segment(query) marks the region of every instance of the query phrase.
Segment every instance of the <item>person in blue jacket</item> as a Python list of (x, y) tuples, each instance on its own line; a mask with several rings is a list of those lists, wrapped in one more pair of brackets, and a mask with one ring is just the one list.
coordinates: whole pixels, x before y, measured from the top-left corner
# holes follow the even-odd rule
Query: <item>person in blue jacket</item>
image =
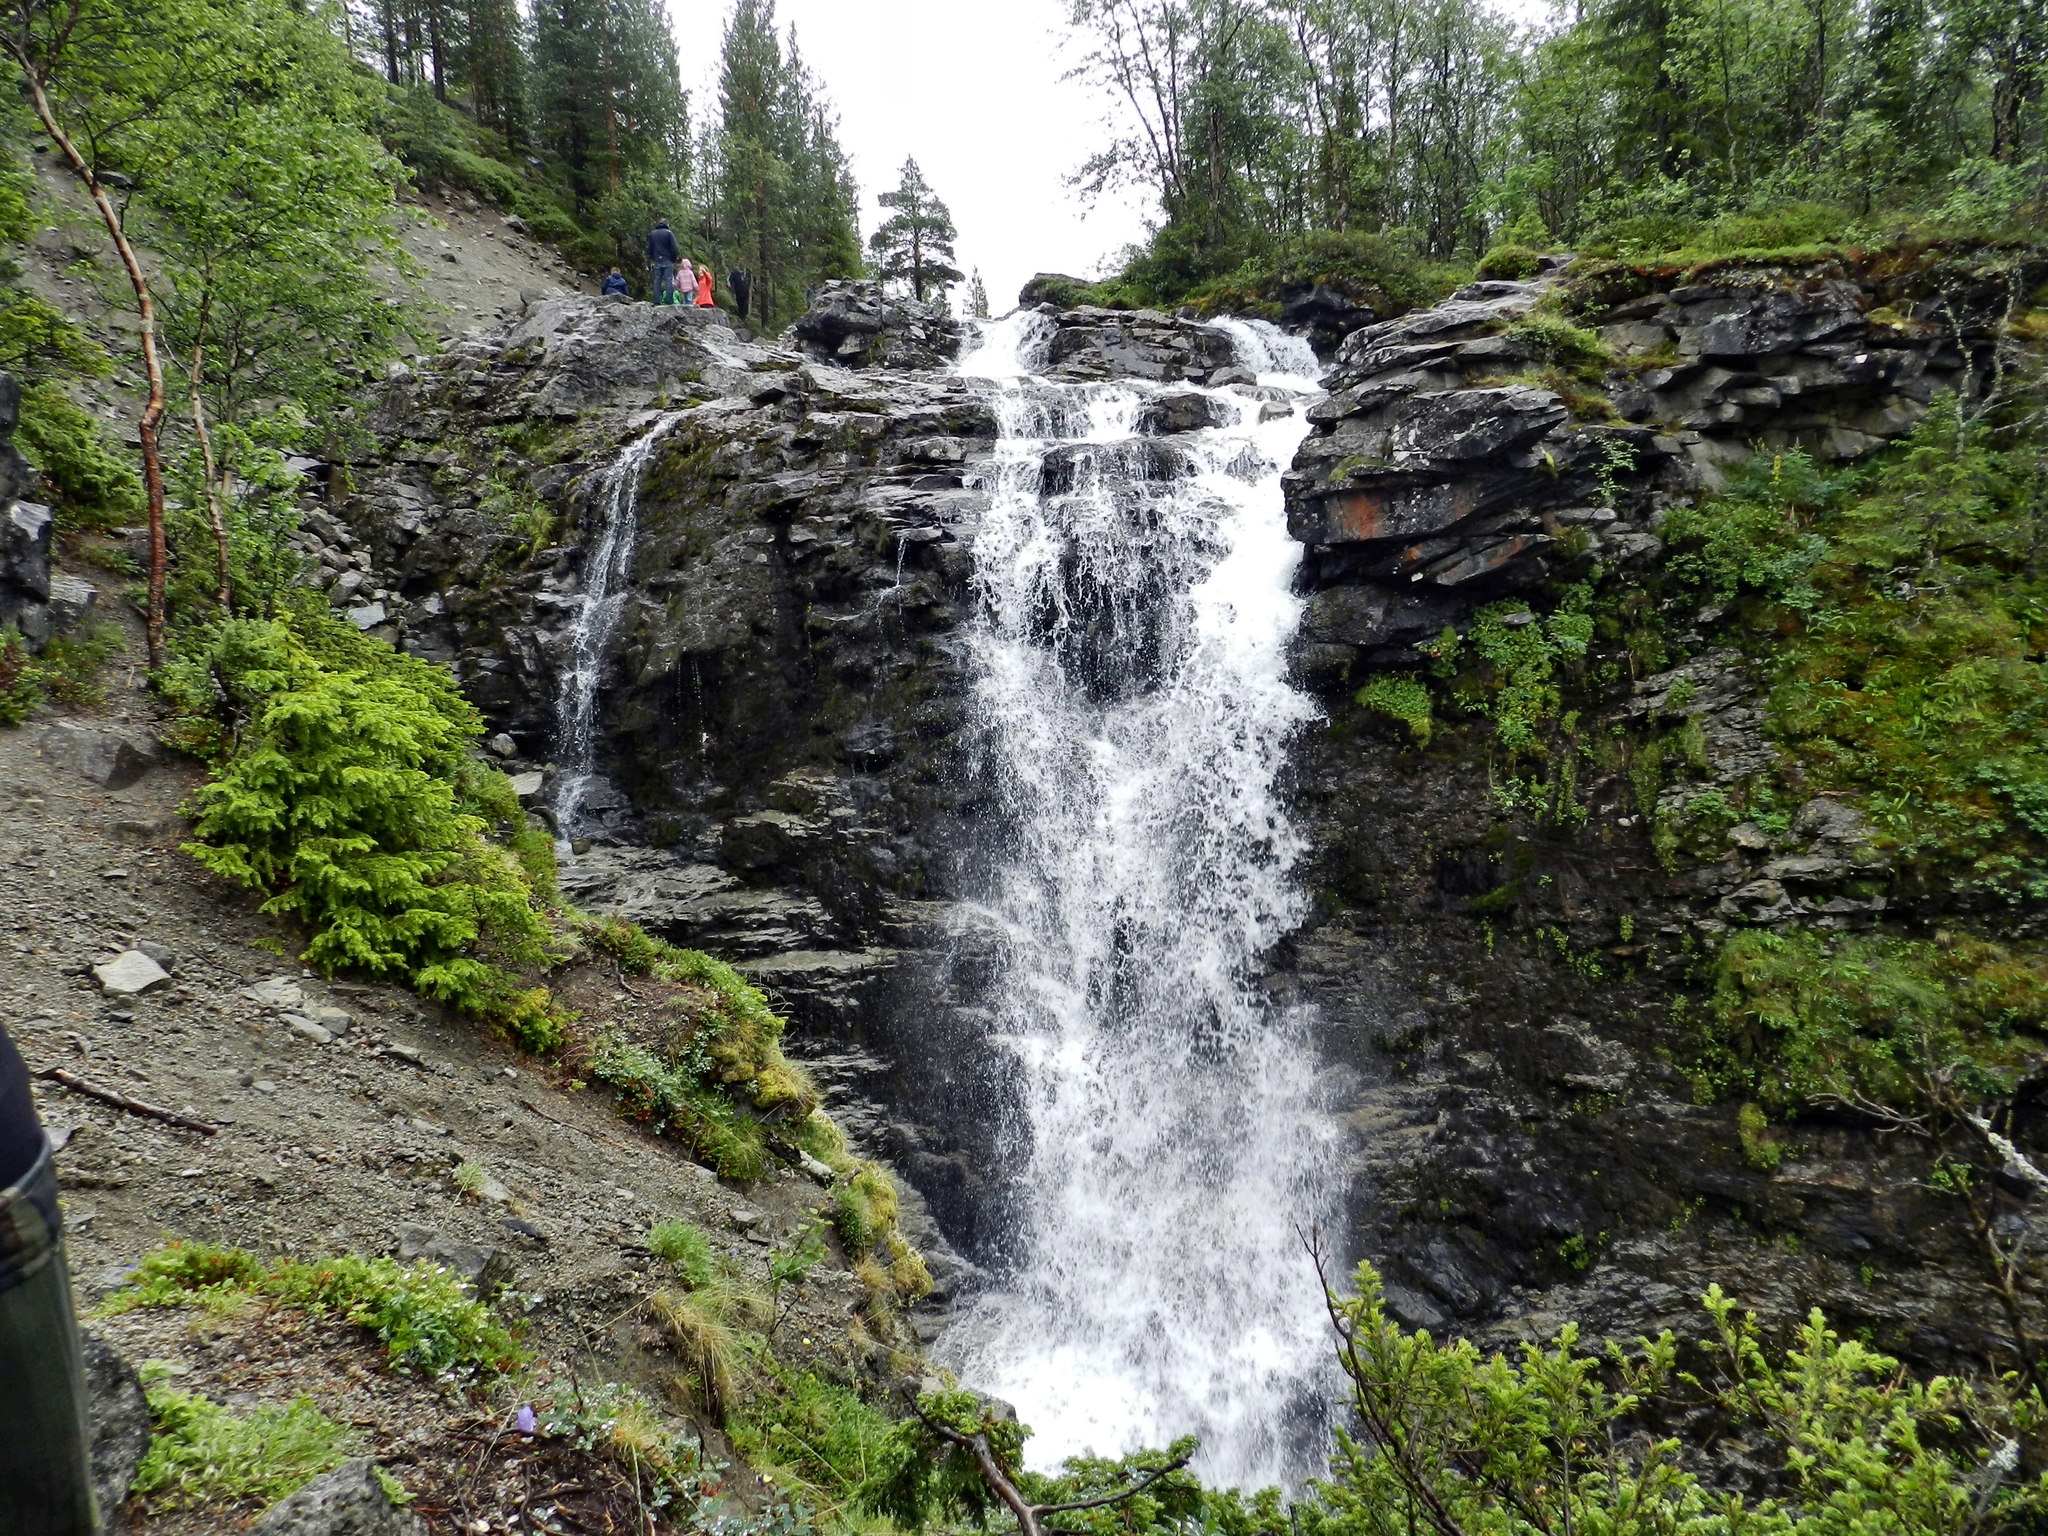
[(602, 296), (609, 297), (613, 296), (624, 297), (628, 295), (628, 285), (617, 267), (613, 267), (602, 280), (600, 292)]
[(655, 304), (671, 303), (676, 269), (681, 258), (678, 243), (665, 218), (658, 218), (648, 237), (647, 255), (653, 274)]
[(63, 1245), (52, 1152), (32, 1101), (28, 1068), (0, 1026), (0, 1385), (6, 1400), (0, 1420), (0, 1531), (31, 1536), (93, 1536), (100, 1530), (89, 1468), (91, 1437), (82, 1356)]

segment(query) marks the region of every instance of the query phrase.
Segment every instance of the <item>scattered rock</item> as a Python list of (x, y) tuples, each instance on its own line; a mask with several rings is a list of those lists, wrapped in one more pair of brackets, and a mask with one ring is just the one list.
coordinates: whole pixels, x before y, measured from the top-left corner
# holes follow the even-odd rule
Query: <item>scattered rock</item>
[(178, 967), (178, 955), (169, 947), (150, 940), (138, 940), (132, 948), (151, 959), (167, 973), (175, 973)]
[(324, 1045), (332, 1044), (335, 1037), (325, 1028), (309, 1019), (290, 1013), (284, 1013), (279, 1016), (291, 1032), (314, 1043)]
[(397, 1255), (401, 1262), (410, 1263), (422, 1259), (445, 1266), (485, 1299), (494, 1295), (512, 1280), (517, 1265), (504, 1251), (494, 1246), (469, 1244), (445, 1237), (433, 1229), (413, 1222), (400, 1226), (397, 1235)]
[(55, 721), (45, 729), (39, 748), (46, 760), (73, 770), (91, 782), (112, 790), (126, 789), (150, 772), (160, 760), (160, 749), (154, 740), (143, 734), (99, 728), (72, 721)]
[(422, 1536), (423, 1528), (415, 1515), (392, 1504), (369, 1458), (348, 1461), (268, 1509), (249, 1529), (249, 1536)]
[(92, 1432), (91, 1461), (96, 1497), (112, 1528), (114, 1515), (125, 1498), (135, 1470), (151, 1439), (152, 1419), (136, 1371), (123, 1356), (92, 1329), (80, 1329)]
[(132, 949), (122, 953), (112, 960), (93, 967), (93, 974), (106, 994), (114, 996), (129, 996), (138, 995), (170, 983), (171, 976), (158, 962), (142, 951)]
[(485, 744), (488, 750), (500, 758), (510, 758), (516, 756), (518, 750), (514, 740), (508, 733), (500, 732), (488, 738)]
[(241, 997), (265, 1007), (281, 1009), (297, 1009), (305, 1003), (305, 994), (298, 980), (290, 977), (277, 977), (243, 988), (240, 993)]
[(364, 606), (352, 608), (348, 611), (347, 618), (358, 629), (367, 632), (387, 622), (389, 616), (384, 604), (380, 602), (373, 602)]
[(537, 770), (509, 776), (514, 792), (522, 803), (538, 800), (542, 795), (545, 785), (545, 775)]

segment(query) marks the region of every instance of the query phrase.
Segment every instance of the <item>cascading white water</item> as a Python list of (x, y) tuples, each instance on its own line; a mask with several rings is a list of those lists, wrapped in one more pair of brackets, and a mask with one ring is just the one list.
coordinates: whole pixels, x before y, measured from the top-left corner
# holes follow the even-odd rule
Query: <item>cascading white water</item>
[(1255, 374), (1260, 383), (1298, 391), (1312, 391), (1318, 388), (1323, 366), (1308, 342), (1267, 322), (1230, 317), (1209, 323), (1230, 336), (1241, 363)]
[(940, 1343), (941, 1356), (967, 1383), (1012, 1401), (1036, 1433), (1028, 1449), (1037, 1466), (1199, 1434), (1205, 1475), (1237, 1486), (1296, 1480), (1320, 1467), (1328, 1346), (1321, 1298), (1297, 1233), (1340, 1221), (1339, 1140), (1303, 1015), (1274, 1005), (1257, 985), (1262, 957), (1307, 911), (1291, 872), (1303, 848), (1276, 789), (1287, 740), (1315, 711), (1286, 680), (1285, 651), (1301, 607), (1290, 586), (1299, 555), (1284, 526), (1279, 476), (1307, 428), (1299, 406), (1281, 415), (1250, 394), (1206, 390), (1225, 423), (1167, 443), (1133, 436), (1153, 385), (1052, 383), (1029, 375), (1050, 329), (1044, 317), (1020, 313), (994, 325), (961, 372), (993, 381), (999, 428), (989, 511), (975, 548), (981, 604), (973, 632), (975, 710), (1006, 805), (985, 914), (1000, 936), (1000, 975), (990, 991), (1000, 1041), (1019, 1063), (1018, 1194), (1025, 1226), (1000, 1287), (973, 1300)]
[(599, 490), (600, 525), (597, 540), (582, 569), (579, 606), (569, 628), (566, 663), (559, 672), (557, 706), (559, 768), (552, 800), (561, 836), (570, 837), (582, 827), (582, 806), (595, 777), (597, 698), (605, 653), (629, 595), (627, 585), (635, 549), (638, 497), (645, 468), (661, 437), (677, 417), (670, 413), (657, 419), (642, 435), (627, 445), (604, 473)]

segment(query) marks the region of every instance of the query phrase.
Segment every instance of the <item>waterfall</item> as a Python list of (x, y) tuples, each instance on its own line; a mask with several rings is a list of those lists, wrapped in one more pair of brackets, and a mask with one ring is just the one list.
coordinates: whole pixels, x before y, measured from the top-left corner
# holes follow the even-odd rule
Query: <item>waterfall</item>
[[(1290, 586), (1300, 553), (1285, 531), (1279, 477), (1307, 428), (1302, 410), (1230, 390), (1206, 390), (1214, 426), (1171, 438), (1139, 436), (1157, 386), (1128, 383), (1059, 384), (1033, 377), (1051, 322), (1026, 312), (993, 325), (960, 371), (990, 381), (999, 425), (989, 510), (975, 546), (980, 611), (971, 629), (973, 712), (1003, 797), (984, 913), (999, 938), (999, 974), (989, 993), (999, 1045), (1015, 1056), (1022, 1098), (1012, 1136), (1022, 1222), (998, 1286), (971, 1300), (938, 1349), (964, 1382), (1012, 1401), (1036, 1433), (1028, 1448), (1035, 1466), (1199, 1435), (1204, 1476), (1243, 1487), (1298, 1479), (1321, 1469), (1331, 1348), (1319, 1292), (1297, 1230), (1341, 1237), (1340, 1143), (1304, 1013), (1275, 1005), (1258, 986), (1263, 957), (1308, 911), (1291, 871), (1304, 849), (1276, 785), (1289, 738), (1316, 710), (1286, 679), (1285, 653), (1301, 607)], [(1274, 375), (1296, 372), (1301, 361), (1248, 326), (1240, 355)]]
[(605, 654), (629, 595), (627, 584), (635, 551), (637, 501), (646, 465), (662, 435), (677, 417), (664, 415), (622, 450), (605, 472), (599, 488), (600, 525), (595, 546), (583, 563), (579, 604), (568, 629), (566, 661), (558, 677), (557, 709), (559, 773), (551, 800), (561, 836), (568, 837), (581, 829), (583, 803), (596, 777), (596, 705)]
[(1212, 327), (1228, 334), (1241, 363), (1258, 377), (1259, 383), (1299, 391), (1316, 391), (1324, 368), (1308, 342), (1265, 321), (1227, 318), (1211, 322)]

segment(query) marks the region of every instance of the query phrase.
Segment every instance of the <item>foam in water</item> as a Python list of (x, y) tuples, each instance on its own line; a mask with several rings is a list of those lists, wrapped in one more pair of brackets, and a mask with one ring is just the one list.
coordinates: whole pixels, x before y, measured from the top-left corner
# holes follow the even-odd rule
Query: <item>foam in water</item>
[(629, 595), (627, 585), (635, 549), (638, 498), (645, 467), (658, 443), (677, 416), (666, 414), (622, 450), (607, 470), (599, 491), (600, 524), (597, 542), (583, 567), (581, 601), (569, 631), (566, 663), (558, 674), (558, 754), (562, 763), (552, 801), (562, 836), (567, 837), (582, 829), (582, 806), (595, 778), (595, 727), (597, 696), (605, 653)]
[[(1263, 956), (1307, 911), (1292, 870), (1304, 847), (1276, 791), (1287, 741), (1315, 710), (1286, 680), (1285, 652), (1301, 608), (1290, 587), (1300, 552), (1285, 530), (1279, 477), (1307, 428), (1300, 410), (1264, 423), (1259, 399), (1211, 390), (1229, 424), (1165, 442), (1132, 437), (1149, 386), (1053, 383), (1029, 376), (1050, 328), (1043, 316), (1019, 313), (991, 326), (961, 372), (994, 381), (999, 428), (989, 511), (975, 546), (981, 609), (972, 631), (974, 704), (1005, 805), (984, 917), (999, 936), (1000, 974), (990, 993), (1000, 1043), (1016, 1057), (1023, 1096), (1013, 1146), (1023, 1224), (1001, 1286), (973, 1300), (939, 1347), (965, 1382), (1012, 1401), (1036, 1433), (1028, 1448), (1035, 1466), (1199, 1434), (1203, 1474), (1238, 1486), (1297, 1480), (1321, 1467), (1329, 1349), (1321, 1296), (1298, 1232), (1340, 1224), (1339, 1140), (1304, 1015), (1274, 1005), (1257, 984)], [(1300, 361), (1245, 347), (1276, 374)]]
[(1263, 320), (1229, 317), (1210, 322), (1213, 327), (1227, 333), (1242, 364), (1255, 374), (1260, 384), (1304, 392), (1319, 390), (1323, 366), (1308, 342)]

